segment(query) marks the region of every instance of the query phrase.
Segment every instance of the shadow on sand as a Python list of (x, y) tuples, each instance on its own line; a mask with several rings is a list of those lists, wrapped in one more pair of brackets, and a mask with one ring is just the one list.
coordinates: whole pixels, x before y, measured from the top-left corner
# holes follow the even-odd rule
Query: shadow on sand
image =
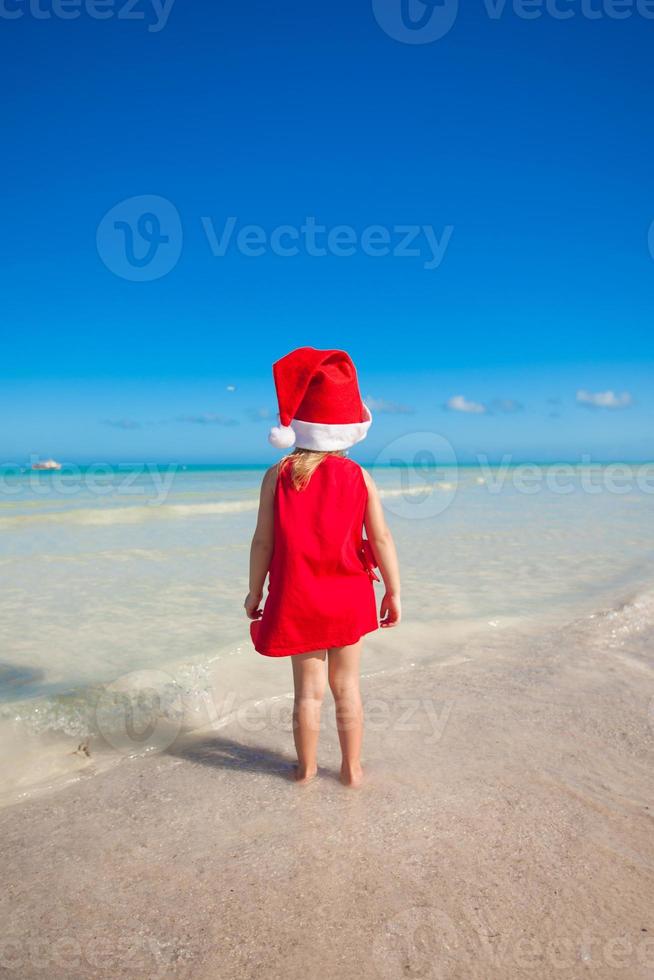
[[(180, 739), (167, 750), (168, 754), (195, 763), (241, 772), (272, 775), (287, 780), (292, 780), (295, 763), (293, 758), (261, 746), (246, 745), (220, 735), (213, 734), (202, 738), (194, 738)], [(338, 773), (320, 767), (321, 774), (338, 778)]]

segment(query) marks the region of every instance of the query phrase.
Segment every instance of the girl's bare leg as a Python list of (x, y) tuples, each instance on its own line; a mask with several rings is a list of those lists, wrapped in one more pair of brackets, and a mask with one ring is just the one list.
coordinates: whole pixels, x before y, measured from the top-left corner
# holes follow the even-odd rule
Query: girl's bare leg
[(363, 713), (359, 683), (360, 657), (363, 643), (360, 639), (356, 644), (328, 650), (328, 666), (329, 684), (335, 700), (336, 718), (342, 755), (341, 780), (345, 785), (357, 787), (362, 781), (362, 770), (360, 758), (363, 734)]
[(298, 759), (298, 765), (296, 771), (296, 781), (304, 783), (313, 778), (317, 772), (317, 749), (320, 726), (320, 713), (326, 685), (325, 664), (326, 650), (291, 656), (293, 670), (295, 694), (293, 716), (293, 726), (294, 738)]

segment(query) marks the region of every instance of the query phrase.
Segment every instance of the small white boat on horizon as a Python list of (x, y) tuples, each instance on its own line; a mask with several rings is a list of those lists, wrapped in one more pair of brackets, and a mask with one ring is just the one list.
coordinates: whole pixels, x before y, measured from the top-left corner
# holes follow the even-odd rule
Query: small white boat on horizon
[(50, 471), (59, 470), (62, 468), (62, 464), (57, 461), (53, 459), (49, 459), (40, 462), (36, 462), (32, 464), (32, 470), (43, 470)]

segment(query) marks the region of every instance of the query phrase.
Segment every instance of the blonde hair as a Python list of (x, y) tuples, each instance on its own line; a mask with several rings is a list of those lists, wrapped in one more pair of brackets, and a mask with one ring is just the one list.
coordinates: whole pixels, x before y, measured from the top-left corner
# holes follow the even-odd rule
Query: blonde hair
[(278, 465), (278, 472), (281, 476), (282, 471), (290, 465), (292, 469), (291, 477), (294, 488), (299, 491), (305, 489), (309, 483), (314, 472), (327, 456), (345, 456), (344, 451), (317, 451), (300, 448), (296, 448), (293, 452), (283, 457)]

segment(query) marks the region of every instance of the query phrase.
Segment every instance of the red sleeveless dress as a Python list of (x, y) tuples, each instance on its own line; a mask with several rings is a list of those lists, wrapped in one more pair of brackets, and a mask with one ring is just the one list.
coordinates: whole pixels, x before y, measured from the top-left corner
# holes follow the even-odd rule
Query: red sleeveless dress
[(376, 578), (363, 541), (363, 522), (367, 499), (367, 489), (360, 466), (345, 457), (327, 456), (314, 472), (308, 485), (302, 490), (296, 490), (292, 483), (290, 466), (285, 466), (277, 480), (274, 505), (274, 545), (269, 574), (269, 588), (262, 618), (251, 624), (251, 635), (257, 652), (267, 656), (280, 657), (354, 644), (363, 635), (379, 628), (372, 579)]

